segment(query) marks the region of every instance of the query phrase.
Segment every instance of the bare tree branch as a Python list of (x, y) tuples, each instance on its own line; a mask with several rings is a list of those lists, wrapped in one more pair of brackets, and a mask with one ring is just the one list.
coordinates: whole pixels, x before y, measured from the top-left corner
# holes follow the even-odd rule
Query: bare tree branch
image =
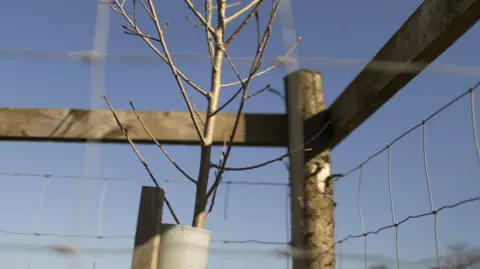
[(137, 9), (136, 11), (137, 4), (136, 0), (133, 0), (133, 22), (136, 26), (137, 24), (137, 11), (136, 13)]
[[(205, 218), (208, 218), (213, 210), (213, 208), (215, 204), (215, 199), (217, 194), (218, 186), (218, 184), (223, 178), (223, 176), (219, 175), (218, 170), (216, 171), (215, 172), (215, 176), (216, 178), (220, 178), (218, 183), (216, 181), (217, 186), (213, 186), (212, 188), (214, 189), (213, 194), (211, 201), (210, 206), (206, 215)], [(222, 147), (221, 156), (218, 163), (220, 166), (224, 161), (224, 159), (226, 155), (227, 143), (227, 139), (228, 137), (226, 132), (225, 131), (224, 138), (224, 142)], [(210, 196), (207, 192), (207, 196), (206, 199), (208, 200)]]
[(264, 0), (259, 0), (254, 8), (247, 16), (231, 35), (225, 42), (226, 46), (228, 46), (236, 37), (243, 29), (248, 23), (252, 16), (257, 12)]
[(195, 113), (197, 116), (199, 120), (202, 124), (204, 127), (205, 123), (200, 114), (196, 109), (194, 99), (192, 95), (191, 100), (191, 102)]
[(147, 127), (143, 120), (141, 119), (140, 115), (131, 101), (129, 101), (129, 103), (137, 118), (140, 123), (144, 129), (145, 131), (160, 149), (170, 162), (174, 165), (177, 170), (181, 173), (189, 180), (193, 183), (196, 184), (196, 180), (183, 170), (171, 157), (163, 146), (156, 140), (154, 136)]
[(213, 36), (215, 40), (215, 46), (211, 72), (211, 86), (209, 95), (207, 111), (204, 132), (205, 142), (201, 148), (199, 174), (197, 181), (197, 185), (195, 197), (195, 202), (192, 226), (197, 227), (203, 227), (205, 220), (205, 210), (207, 203), (206, 197), (210, 171), (212, 141), (216, 120), (216, 116), (211, 114), (217, 109), (218, 105), (219, 96), (221, 88), (221, 76), (224, 53), (224, 47), (223, 38), (225, 30), (225, 17), (226, 5), (225, 0), (217, 0), (218, 11), (217, 16), (218, 26)]
[[(223, 169), (226, 171), (243, 171), (250, 170), (262, 167), (278, 161), (281, 161), (287, 157), (292, 153), (300, 150), (309, 151), (312, 149), (304, 149), (304, 147), (317, 138), (324, 132), (331, 123), (330, 119), (322, 128), (321, 130), (306, 142), (300, 146), (282, 155), (259, 164), (243, 167), (224, 167)], [(211, 166), (215, 168), (220, 169), (221, 167), (215, 164), (211, 164)]]
[[(207, 193), (206, 199), (212, 195), (212, 193), (216, 193), (217, 188), (219, 187), (220, 183), (223, 178), (224, 169), (230, 153), (231, 149), (232, 142), (236, 133), (236, 129), (238, 128), (239, 119), (244, 105), (246, 93), (250, 82), (249, 78), (246, 83), (242, 83), (241, 89), (243, 93), (242, 98), (240, 102), (239, 108), (235, 119), (232, 132), (230, 136), (230, 140), (226, 149), (222, 154), (222, 158), (219, 164), (219, 168), (216, 172), (216, 177), (214, 183), (210, 189)], [(241, 78), (240, 74), (231, 60), (227, 53), (225, 53), (225, 58), (229, 61), (232, 68), (236, 75)], [(259, 56), (258, 52), (255, 57), (254, 64), (260, 61), (256, 59), (259, 57)], [(255, 73), (255, 69), (249, 73), (254, 74)], [(253, 66), (252, 64), (252, 68), (258, 68), (258, 66)]]
[[(226, 170), (225, 169), (228, 158), (231, 150), (238, 126), (241, 114), (242, 114), (247, 95), (248, 87), (254, 74), (255, 74), (260, 66), (260, 62), (264, 52), (265, 47), (268, 43), (269, 38), (271, 34), (271, 30), (279, 7), (280, 1), (276, 2), (273, 0), (272, 3), (272, 8), (269, 22), (264, 32), (263, 38), (260, 44), (257, 48), (256, 55), (252, 64), (250, 72), (246, 82), (244, 83), (242, 82), (241, 77), (233, 62), (229, 57), (227, 53), (225, 53), (225, 56), (229, 62), (233, 70), (242, 84), (243, 90), (242, 98), (237, 112), (229, 142), (226, 149), (224, 158), (221, 165), (218, 167), (217, 176), (214, 183), (212, 187), (207, 194), (207, 198), (218, 187), (222, 179), (223, 174)], [(214, 166), (211, 164), (212, 168)]]
[(260, 25), (260, 21), (259, 17), (258, 10), (256, 10), (255, 13), (256, 28), (257, 32), (257, 48), (260, 47), (261, 40)]
[[(206, 38), (208, 50), (210, 58), (210, 60), (213, 66), (214, 49), (214, 45), (213, 47), (211, 32), (206, 29), (205, 34), (206, 34)], [(206, 20), (207, 24), (211, 24), (213, 10), (211, 0), (205, 0), (205, 4)]]
[[(158, 182), (148, 166), (148, 165), (136, 147), (128, 131), (123, 125), (119, 119), (114, 109), (109, 100), (106, 96), (103, 96), (107, 103), (119, 127), (135, 153), (147, 172), (157, 188), (160, 188)], [(165, 195), (164, 200), (172, 216), (177, 224), (180, 224), (180, 222), (173, 209), (173, 208), (168, 200)]]
[(272, 86), (269, 84), (267, 85), (263, 88), (262, 89), (257, 91), (250, 95), (246, 97), (246, 101), (247, 100), (267, 90)]
[[(181, 169), (149, 131), (131, 102), (130, 103), (144, 129), (173, 165), (188, 179), (196, 184), (195, 203), (193, 214), (192, 226), (203, 228), (205, 221), (211, 213), (214, 207), (218, 187), (226, 171), (248, 170), (253, 168), (232, 168), (226, 166), (244, 107), (246, 100), (269, 89), (270, 85), (250, 95), (247, 94), (252, 79), (276, 67), (281, 61), (277, 63), (270, 69), (258, 72), (265, 49), (272, 31), (272, 26), (278, 11), (280, 1), (272, 0), (272, 6), (268, 23), (262, 36), (260, 32), (260, 25), (258, 11), (264, 0), (253, 0), (229, 17), (226, 16), (226, 9), (239, 4), (227, 4), (225, 0), (216, 0), (216, 6), (212, 4), (213, 0), (204, 0), (205, 10), (205, 15), (201, 15), (198, 8), (194, 7), (191, 0), (183, 0), (201, 23), (199, 24), (188, 18), (196, 27), (204, 29), (211, 61), (211, 80), (209, 92), (205, 91), (191, 81), (177, 69), (172, 60), (163, 32), (167, 26), (161, 27), (157, 15), (153, 0), (132, 0), (134, 4), (133, 22), (122, 7), (125, 1), (115, 0), (108, 4), (112, 9), (119, 13), (127, 20), (129, 27), (124, 27), (127, 34), (139, 36), (162, 60), (166, 62), (169, 66), (189, 111), (190, 117), (201, 140), (201, 148), (198, 175), (196, 180)], [(228, 46), (248, 23), (255, 15), (257, 32), (256, 43), (256, 53), (247, 77), (243, 79), (226, 51)], [(217, 165), (212, 163), (212, 144), (216, 120), (216, 114), (235, 99), (241, 92), (241, 97), (233, 127), (232, 132), (226, 135), (221, 157)], [(154, 23), (158, 36), (152, 37), (147, 33), (142, 33), (137, 24), (137, 1), (141, 4), (143, 8)], [(186, 83), (207, 98), (207, 109), (204, 121), (196, 109), (193, 98), (189, 100), (182, 82)], [(222, 84), (221, 80), (223, 62), (224, 58), (228, 61), (238, 79), (236, 83)], [(219, 107), (219, 96), (221, 88), (225, 86), (232, 86), (237, 84), (241, 85), (239, 90), (223, 105)], [(230, 22), (246, 13), (247, 15), (229, 38), (225, 38), (225, 27)], [(214, 182), (209, 189), (209, 182), (211, 168), (216, 168)], [(211, 25), (214, 8), (217, 12), (217, 25), (215, 28)], [(125, 135), (129, 137), (127, 130), (121, 126), (120, 120), (116, 120)], [(139, 159), (144, 160), (135, 148), (134, 143), (130, 142)], [(300, 38), (285, 55), (288, 56), (298, 43)], [(152, 42), (158, 42), (162, 48), (162, 53)], [(116, 115), (107, 98), (105, 97), (114, 115)], [(143, 160), (144, 167), (149, 171), (148, 167)], [(254, 167), (260, 167), (267, 164), (259, 164)], [(210, 199), (210, 206), (206, 208)]]
[(151, 17), (152, 19), (153, 15), (145, 3), (144, 0), (140, 0), (142, 6), (149, 16), (150, 17)]
[[(225, 7), (227, 8), (231, 8), (237, 6), (241, 4), (239, 1), (229, 4), (226, 4)], [(217, 9), (217, 6), (213, 5), (212, 7), (213, 9)]]
[(258, 3), (264, 1), (262, 0), (253, 0), (247, 5), (243, 8), (238, 11), (231, 16), (226, 19), (225, 22), (227, 24), (229, 23), (246, 12), (252, 7)]
[(128, 26), (124, 25), (121, 27), (125, 30), (124, 33), (128, 35), (138, 36), (144, 38), (146, 38), (153, 41), (160, 42), (160, 40), (158, 38), (152, 37), (148, 34), (150, 33), (143, 34), (139, 33), (136, 31), (132, 29), (128, 28)]
[[(135, 24), (125, 11), (124, 9), (118, 6), (118, 0), (116, 0), (112, 3), (108, 3), (108, 6), (113, 10), (121, 14), (133, 29), (159, 57), (168, 64), (167, 58), (158, 50), (156, 46), (153, 45), (150, 41), (151, 38), (145, 36), (139, 28), (137, 24)], [(177, 71), (181, 78), (194, 89), (199, 93), (204, 96), (208, 96), (208, 93), (201, 88), (201, 87), (197, 85), (179, 70), (177, 68)], [(143, 0), (140, 0), (140, 3), (144, 4)], [(118, 8), (113, 7), (114, 3)], [(147, 11), (148, 13), (148, 8)]]
[(197, 28), (202, 29), (206, 29), (204, 26), (195, 22), (190, 18), (189, 17), (185, 17), (185, 19)]
[(203, 26), (210, 32), (215, 35), (215, 31), (210, 24), (208, 24), (206, 20), (194, 6), (190, 0), (184, 0), (186, 4), (187, 4), (189, 8), (200, 21)]
[(151, 18), (154, 23), (158, 33), (161, 46), (162, 46), (167, 62), (176, 81), (180, 89), (181, 94), (187, 106), (191, 118), (194, 126), (200, 139), (204, 143), (206, 142), (199, 125), (197, 121), (191, 104), (176, 67), (175, 66), (172, 59), (167, 45), (164, 38), (163, 31), (162, 27), (161, 27), (157, 16), (155, 7), (152, 0), (148, 0), (148, 4), (151, 12), (153, 16)]
[[(244, 90), (243, 84), (232, 97), (231, 97), (213, 113), (211, 114), (214, 115), (220, 112), (232, 102), (233, 102), (238, 95)], [(260, 91), (266, 90), (266, 89), (270, 88), (270, 84), (268, 84), (261, 90)], [(247, 99), (250, 98), (250, 97), (247, 97)], [(254, 93), (253, 95), (255, 95)], [(254, 96), (250, 96), (252, 97)]]
[[(289, 56), (291, 53), (296, 47), (301, 40), (303, 38), (299, 37), (294, 44), (286, 54), (278, 60), (271, 66), (255, 74), (252, 78), (255, 78), (260, 76), (272, 70), (277, 67), (283, 62), (281, 59), (281, 58), (285, 58)], [(240, 82), (245, 82), (247, 78), (237, 81), (225, 84), (222, 84), (222, 87), (227, 87), (234, 86), (240, 84), (242, 83)]]

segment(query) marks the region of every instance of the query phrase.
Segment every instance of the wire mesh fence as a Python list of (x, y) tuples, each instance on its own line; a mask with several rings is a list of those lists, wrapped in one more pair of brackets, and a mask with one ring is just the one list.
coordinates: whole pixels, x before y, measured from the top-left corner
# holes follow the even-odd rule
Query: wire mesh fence
[[(372, 263), (395, 263), (397, 268), (401, 266), (431, 267), (440, 266), (445, 259), (439, 251), (438, 216), (449, 210), (455, 210), (473, 202), (477, 208), (480, 196), (467, 197), (455, 203), (437, 205), (434, 201), (428, 163), (427, 144), (427, 126), (430, 121), (444, 113), (451, 106), (464, 99), (468, 99), (473, 140), (471, 147), (475, 149), (476, 156), (480, 163), (480, 149), (476, 130), (475, 90), (479, 87), (479, 83), (463, 92), (413, 127), (400, 135), (382, 149), (369, 156), (365, 161), (339, 175), (335, 180), (335, 184), (348, 180), (348, 184), (357, 184), (357, 199), (358, 215), (361, 225), (361, 232), (357, 234), (341, 235), (333, 247), (337, 248), (338, 264), (350, 260), (363, 260), (365, 268)], [(9, 236), (46, 237), (53, 237), (58, 239), (73, 238), (88, 239), (97, 244), (102, 245), (101, 241), (116, 240), (126, 240), (127, 244), (131, 244), (134, 237), (133, 233), (125, 235), (105, 235), (102, 229), (104, 220), (103, 211), (109, 184), (122, 183), (133, 183), (139, 185), (148, 183), (147, 179), (142, 180), (126, 178), (62, 175), (18, 172), (20, 173), (0, 172), (1, 181), (31, 178), (42, 180), (42, 187), (40, 191), (33, 231), (22, 231), (0, 228), (0, 233)], [(43, 206), (49, 184), (55, 184), (52, 180), (91, 180), (101, 182), (101, 189), (97, 207), (97, 234), (74, 234), (50, 232), (43, 232), (38, 227), (39, 221), (42, 217)], [(395, 214), (395, 199), (409, 199), (405, 196), (394, 199), (392, 191), (391, 150), (394, 145), (411, 134), (418, 129), (422, 130), (422, 146), (425, 183), (428, 197), (430, 210), (400, 218)], [(391, 215), (391, 225), (377, 226), (370, 230), (365, 228), (361, 199), (364, 194), (362, 190), (362, 182), (364, 178), (363, 169), (373, 160), (380, 157), (383, 152), (387, 154), (387, 168), (388, 190)], [(311, 257), (311, 255), (321, 257), (322, 253), (313, 253), (290, 248), (288, 241), (266, 241), (253, 238), (247, 238), (239, 240), (224, 239), (212, 241), (211, 255), (216, 255), (228, 257), (230, 254), (253, 257), (271, 256), (285, 259), (293, 257)], [(408, 223), (433, 215), (433, 236), (435, 244), (435, 256), (429, 259), (413, 260), (406, 260), (401, 258), (399, 246), (399, 229)], [(87, 255), (106, 256), (130, 256), (132, 249), (128, 247), (116, 247), (74, 246), (66, 244), (8, 243), (4, 241), (0, 246), (1, 252), (54, 253), (66, 256)], [(285, 204), (283, 213), (285, 232), (288, 239), (289, 229), (289, 186), (288, 182), (248, 181), (223, 181), (225, 197), (223, 204), (223, 216), (224, 220), (228, 219), (229, 211), (229, 193), (231, 189), (241, 186), (250, 188), (265, 187), (279, 189), (283, 193)], [(395, 256), (391, 257), (373, 254), (369, 252), (369, 239), (376, 235), (386, 232), (388, 230), (395, 230)], [(364, 238), (364, 253), (348, 253), (342, 252), (342, 245), (352, 240)], [(164, 183), (183, 185), (187, 181), (163, 179)], [(358, 177), (356, 181), (351, 178), (358, 171)]]
[[(480, 163), (480, 150), (476, 126), (475, 91), (480, 85), (477, 84), (468, 89), (406, 132), (400, 135), (381, 150), (376, 152), (358, 165), (343, 172), (335, 184), (348, 184), (357, 186), (355, 200), (358, 216), (349, 216), (353, 219), (359, 219), (361, 231), (357, 233), (337, 234), (337, 239), (335, 244), (338, 268), (366, 268), (376, 264), (387, 264), (392, 267), (404, 267), (425, 268), (440, 267), (447, 258), (440, 248), (438, 225), (438, 216), (474, 204), (473, 209), (477, 209), (480, 196), (464, 197), (456, 202), (441, 204), (434, 203), (427, 151), (427, 124), (451, 106), (469, 97), (471, 123), (474, 142), (472, 146)], [(110, 196), (119, 196), (110, 190), (112, 184), (128, 184), (128, 189), (139, 190), (139, 186), (149, 184), (147, 179), (142, 180), (130, 178), (88, 176), (96, 164), (96, 148), (90, 145), (84, 157), (85, 166), (80, 175), (53, 174), (20, 172), (0, 172), (1, 185), (7, 181), (30, 180), (42, 180), (37, 199), (33, 204), (36, 209), (34, 218), (29, 218), (34, 229), (21, 225), (16, 226), (11, 220), (6, 228), (0, 222), (0, 263), (8, 259), (17, 260), (8, 264), (25, 265), (29, 268), (41, 268), (46, 265), (64, 267), (65, 257), (73, 268), (87, 268), (91, 266), (98, 268), (128, 268), (131, 258), (134, 234), (133, 225), (127, 226), (128, 234), (111, 234), (107, 227), (112, 227), (125, 220), (118, 218), (112, 220), (105, 216), (110, 212), (104, 208)], [(278, 211), (275, 216), (281, 216), (282, 236), (285, 240), (264, 240), (257, 238), (231, 238), (227, 237), (232, 231), (221, 233), (223, 238), (212, 239), (211, 256), (226, 259), (229, 265), (250, 259), (260, 267), (268, 266), (273, 267), (289, 268), (291, 257), (321, 257), (323, 253), (313, 253), (289, 247), (290, 219), (289, 214), (289, 182), (277, 182), (253, 180), (247, 181), (222, 181), (222, 189), (224, 194), (221, 217), (219, 223), (226, 222), (232, 214), (231, 203), (239, 202), (231, 198), (230, 193), (236, 189), (246, 196), (252, 195), (254, 188), (268, 188), (271, 192), (274, 188), (277, 196)], [(56, 230), (58, 226), (52, 227), (40, 227), (45, 215), (45, 201), (48, 197), (50, 185), (60, 184), (64, 180), (92, 181), (99, 183), (95, 217), (94, 232), (82, 234)], [(394, 197), (392, 184), (391, 157), (392, 146), (418, 129), (422, 129), (422, 146), (425, 183), (429, 204), (429, 210), (400, 217), (395, 210), (396, 200), (408, 200), (409, 196)], [(18, 59), (22, 58), (44, 60), (73, 60), (84, 61), (91, 65), (91, 96), (104, 93), (104, 61), (116, 63), (143, 64), (158, 62), (153, 56), (110, 54), (106, 52), (108, 29), (108, 11), (99, 6), (94, 44), (92, 52), (52, 52), (12, 49), (0, 49), (0, 57)], [(375, 228), (367, 229), (365, 223), (363, 197), (369, 194), (362, 189), (365, 179), (364, 168), (379, 156), (386, 153), (389, 204), (391, 223), (387, 225), (375, 224)], [(434, 248), (434, 255), (428, 258), (414, 259), (403, 258), (399, 242), (401, 238), (399, 230), (410, 223), (433, 216), (432, 225)], [(361, 67), (369, 60), (325, 58), (301, 58), (294, 56), (288, 57), (265, 59), (266, 63), (273, 68), (297, 61), (335, 65), (341, 67)], [(372, 251), (372, 237), (394, 230), (394, 251), (392, 256), (376, 254)], [(480, 68), (454, 65), (433, 64), (430, 70), (442, 73), (476, 77), (480, 77)], [(414, 72), (424, 67), (420, 64), (413, 64), (407, 68), (401, 63), (379, 62), (370, 66), (375, 69), (384, 71), (401, 69), (407, 72)], [(285, 46), (294, 43), (296, 38), (289, 36), (294, 28), (289, 10), (284, 10), (280, 17), (284, 34)], [(208, 60), (207, 55), (185, 54), (173, 56), (175, 60), (202, 61)], [(344, 251), (345, 245), (357, 239), (362, 240), (362, 246), (354, 252)], [(184, 180), (163, 179), (163, 183), (170, 185), (185, 185)], [(136, 215), (136, 203), (129, 210), (129, 218)], [(85, 210), (85, 206), (77, 201), (74, 211)], [(221, 260), (214, 260), (213, 268), (223, 267)], [(234, 61), (250, 61), (248, 57), (234, 57)], [(100, 104), (92, 99), (90, 108), (98, 108)], [(85, 189), (81, 196), (89, 196), (94, 195)], [(215, 225), (219, 230), (226, 229), (225, 224)], [(263, 197), (259, 195), (250, 199), (259, 200)], [(263, 212), (266, 218), (273, 212)], [(77, 239), (74, 244), (67, 239)], [(471, 187), (478, 190), (478, 184)], [(64, 203), (61, 199), (54, 203)], [(79, 260), (81, 256), (89, 259)], [(352, 261), (356, 265), (347, 265)], [(129, 220), (130, 224), (136, 219)], [(69, 219), (69, 215), (62, 218)], [(341, 204), (338, 210), (342, 210)]]

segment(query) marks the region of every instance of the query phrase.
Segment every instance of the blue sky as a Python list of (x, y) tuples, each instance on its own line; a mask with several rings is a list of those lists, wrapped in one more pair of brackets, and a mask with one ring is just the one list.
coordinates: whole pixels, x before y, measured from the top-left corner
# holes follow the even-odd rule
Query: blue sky
[[(102, 218), (102, 236), (129, 236), (112, 239), (80, 239), (0, 234), (1, 265), (10, 268), (27, 268), (30, 258), (31, 268), (90, 268), (95, 260), (98, 268), (129, 268), (140, 190), (142, 185), (151, 185), (143, 168), (127, 145), (102, 145), (88, 146), (92, 153), (85, 162), (86, 145), (81, 144), (1, 142), (0, 173), (18, 172), (63, 175), (79, 175), (131, 179), (107, 182)], [(370, 59), (422, 1), (394, 1), (370, 0), (366, 1), (292, 1), (295, 30), (303, 39), (295, 54), (302, 60), (299, 67), (320, 71), (324, 78), (325, 100), (329, 105), (362, 69), (361, 65), (342, 67), (325, 64), (315, 59), (319, 57), (341, 59)], [(40, 196), (45, 182), (43, 177), (0, 176), (0, 228), (6, 231), (98, 235), (98, 208), (104, 184), (103, 180), (76, 180), (54, 177), (48, 178), (40, 219), (36, 217)], [(406, 87), (334, 150), (332, 160), (334, 172), (343, 172), (355, 166), (440, 107), (476, 83), (480, 75), (451, 75), (437, 72), (430, 68)], [(27, 49), (54, 52), (86, 51), (92, 48), (97, 8), (96, 1), (67, 1), (51, 0), (48, 5), (38, 1), (6, 1), (0, 13), (4, 25), (0, 49)], [(0, 68), (1, 106), (7, 107), (72, 108), (91, 108), (93, 99), (96, 106), (107, 108), (99, 96), (91, 96), (91, 71), (87, 64), (76, 61), (22, 59), (1, 55)], [(480, 194), (479, 169), (472, 132), (468, 95), (428, 123), (428, 160), (434, 204), (438, 207), (476, 196)], [(263, 241), (287, 242), (286, 187), (231, 185), (226, 203), (225, 185), (220, 188), (216, 209), (207, 224), (215, 241), (256, 239)], [(166, 65), (153, 59), (126, 63), (107, 62), (105, 72), (105, 88), (98, 91), (106, 92), (116, 109), (127, 109), (131, 99), (139, 109), (184, 111), (185, 106)], [(396, 220), (430, 211), (423, 169), (422, 133), (420, 128), (391, 147), (391, 167)], [(381, 154), (364, 166), (361, 201), (366, 231), (391, 224), (386, 154)], [(155, 147), (143, 145), (138, 147), (161, 182), (183, 223), (191, 223), (194, 187), (178, 173)], [(264, 246), (255, 244), (225, 245), (213, 242), (209, 268), (286, 268), (286, 260), (267, 251), (278, 246)], [(159, 16), (163, 22), (170, 21), (166, 36), (172, 53), (206, 53), (202, 32), (184, 20), (190, 14), (183, 1), (160, 1)], [(451, 243), (466, 242), (478, 247), (478, 203), (471, 203), (439, 214), (438, 234), (441, 252)], [(400, 260), (408, 261), (434, 257), (433, 217), (425, 217), (402, 224), (399, 229)], [(335, 185), (337, 239), (361, 232), (357, 201), (358, 173), (353, 173)], [(477, 68), (480, 56), (475, 48), (480, 40), (480, 27), (476, 25), (434, 63)], [(124, 35), (120, 26), (125, 23), (119, 14), (110, 13), (108, 53), (154, 55), (138, 38)], [(30, 253), (27, 248), (13, 249), (10, 244), (73, 244), (81, 248), (123, 249), (112, 254), (85, 252), (81, 257), (70, 259), (47, 252)], [(257, 170), (225, 174), (228, 181), (254, 181), (284, 183), (289, 177), (282, 163), (277, 163)], [(241, 166), (260, 162), (285, 153), (285, 149), (234, 148), (229, 165)], [(390, 229), (368, 238), (369, 263), (381, 262), (374, 255), (395, 257), (395, 231)], [(363, 268), (364, 243), (362, 238), (350, 240), (342, 245), (341, 268)], [(203, 87), (208, 84), (208, 62), (188, 57), (179, 59), (177, 66)], [(250, 100), (246, 112), (284, 113), (284, 101), (276, 96), (264, 94)], [(197, 174), (198, 147), (167, 146), (174, 159), (191, 174)], [(252, 26), (232, 44), (230, 56), (251, 56), (254, 33)], [(252, 90), (271, 83), (274, 88), (283, 90), (284, 68), (278, 68), (253, 82)], [(286, 46), (282, 41), (281, 23), (277, 21), (265, 56), (270, 58), (282, 55)], [(144, 15), (139, 21), (147, 31), (153, 27)], [(223, 89), (222, 100), (226, 100), (233, 89)], [(227, 71), (223, 81), (232, 81), (236, 78)], [(248, 65), (239, 63), (239, 70), (245, 74)], [(256, 249), (247, 253), (238, 249)], [(164, 221), (172, 222), (167, 213)]]

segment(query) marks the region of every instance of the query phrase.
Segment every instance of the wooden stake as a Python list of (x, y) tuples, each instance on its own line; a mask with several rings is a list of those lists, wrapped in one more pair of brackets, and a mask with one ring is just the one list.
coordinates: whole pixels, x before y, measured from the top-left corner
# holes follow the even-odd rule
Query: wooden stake
[(318, 150), (331, 133), (331, 127), (327, 129), (312, 142), (304, 144), (320, 132), (328, 121), (329, 113), (324, 109), (322, 79), (319, 73), (306, 70), (300, 70), (285, 76), (289, 130), (289, 150), (295, 149), (305, 144), (304, 148), (313, 149), (308, 151), (300, 150), (292, 153), (290, 157), (290, 170), (292, 225), (292, 247), (306, 250), (309, 254), (306, 259), (294, 258), (293, 263), (293, 269), (333, 269), (335, 265), (335, 258), (333, 245), (334, 241), (334, 223), (333, 214), (334, 206), (332, 185), (330, 181), (331, 176), (330, 161), (330, 150), (319, 152)]
[(158, 256), (160, 244), (160, 224), (162, 223), (162, 219), (164, 196), (164, 190), (160, 188), (143, 186), (142, 189), (137, 223), (134, 248), (131, 269), (157, 269), (158, 265)]

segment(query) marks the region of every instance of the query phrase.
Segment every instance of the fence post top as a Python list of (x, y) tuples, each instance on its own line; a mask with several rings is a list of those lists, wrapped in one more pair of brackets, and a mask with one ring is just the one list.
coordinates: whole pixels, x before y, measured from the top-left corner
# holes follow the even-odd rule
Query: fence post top
[(296, 70), (286, 74), (285, 77), (286, 78), (287, 78), (294, 75), (301, 73), (309, 73), (318, 75), (322, 77), (322, 76), (321, 72), (310, 69), (300, 69)]

